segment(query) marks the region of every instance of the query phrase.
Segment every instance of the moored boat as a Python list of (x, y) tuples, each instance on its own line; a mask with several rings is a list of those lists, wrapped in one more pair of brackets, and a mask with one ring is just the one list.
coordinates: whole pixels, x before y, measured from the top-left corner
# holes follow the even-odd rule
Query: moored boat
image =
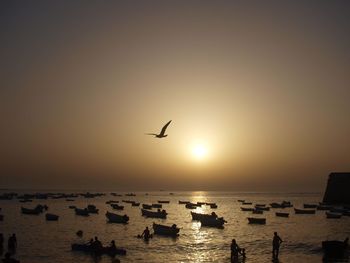
[(226, 222), (223, 217), (216, 217), (212, 216), (210, 217), (202, 217), (198, 220), (201, 222), (201, 226), (212, 227), (223, 228), (225, 222)]
[(156, 204), (152, 204), (152, 208), (162, 208), (162, 204), (158, 204), (160, 203)]
[(81, 216), (89, 216), (89, 212), (86, 208), (82, 209), (78, 208), (75, 208), (75, 214)]
[(200, 205), (192, 203), (188, 203), (184, 206), (188, 209), (195, 209), (200, 206)]
[(159, 224), (153, 223), (154, 234), (160, 235), (167, 236), (175, 237), (179, 235), (179, 233), (180, 229), (174, 223), (172, 226), (168, 226)]
[(240, 207), (242, 211), (250, 211), (251, 212), (255, 210), (254, 208), (250, 207)]
[(179, 200), (178, 203), (181, 204), (187, 204), (191, 202), (189, 201), (183, 201)]
[(274, 214), (278, 217), (289, 217), (289, 213), (281, 212), (277, 212)]
[(206, 214), (196, 213), (191, 211), (192, 220), (196, 220), (200, 221), (203, 218), (216, 218), (218, 217), (215, 212), (214, 212), (210, 214)]
[(318, 205), (316, 204), (304, 204), (303, 206), (305, 209), (310, 208), (312, 208), (313, 209), (318, 207)]
[(110, 223), (121, 223), (125, 224), (129, 221), (129, 217), (126, 215), (120, 215), (113, 213), (111, 213), (107, 211), (105, 215)]
[(42, 210), (37, 207), (33, 209), (21, 207), (21, 211), (23, 214), (34, 215), (38, 215), (43, 212), (42, 211)]
[(142, 208), (144, 209), (148, 209), (148, 210), (152, 209), (152, 205), (146, 204), (142, 204)]
[(168, 204), (171, 202), (168, 200), (158, 200), (157, 202), (161, 204)]
[(99, 210), (100, 209), (97, 209), (95, 205), (88, 205), (87, 208), (88, 212), (91, 213), (97, 214)]
[(315, 214), (316, 210), (312, 209), (300, 209), (294, 208), (295, 214)]
[(45, 216), (47, 221), (57, 221), (59, 218), (59, 216), (55, 214), (48, 213), (47, 212)]
[(111, 207), (116, 210), (123, 210), (124, 208), (124, 206), (116, 204), (110, 204)]
[(162, 210), (158, 209), (158, 211), (154, 211), (145, 209), (141, 209), (142, 216), (153, 218), (159, 218), (166, 219), (167, 214), (165, 210)]
[(266, 224), (266, 218), (258, 218), (248, 217), (247, 220), (248, 218), (248, 223), (251, 224)]

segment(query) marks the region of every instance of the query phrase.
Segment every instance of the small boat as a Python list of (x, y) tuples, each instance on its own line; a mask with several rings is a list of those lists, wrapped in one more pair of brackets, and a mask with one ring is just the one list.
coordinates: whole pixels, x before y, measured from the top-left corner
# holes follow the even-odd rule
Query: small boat
[(245, 201), (241, 204), (246, 205), (252, 205), (252, 202), (247, 202)]
[(121, 223), (125, 224), (129, 221), (129, 217), (126, 215), (120, 215), (113, 213), (111, 213), (107, 211), (105, 215), (107, 218), (109, 223)]
[(69, 202), (76, 201), (74, 199), (66, 199), (65, 201)]
[(179, 235), (178, 232), (179, 234), (180, 229), (174, 223), (172, 226), (168, 226), (159, 224), (153, 223), (154, 234), (160, 235), (167, 236), (175, 237)]
[(135, 202), (134, 201), (131, 205), (135, 207), (141, 206), (140, 205), (140, 203)]
[(162, 204), (152, 204), (152, 208), (162, 208)]
[(246, 201), (242, 199), (238, 199), (237, 201), (242, 203)]
[(146, 204), (142, 204), (142, 208), (144, 209), (148, 209), (148, 210), (152, 209), (152, 205)]
[(97, 209), (95, 205), (88, 205), (87, 208), (88, 212), (91, 213), (97, 214), (99, 210), (100, 209)]
[(271, 208), (286, 208), (282, 205), (284, 204), (276, 203), (270, 203)]
[(168, 204), (171, 202), (167, 200), (158, 200), (157, 202), (161, 204)]
[(37, 207), (33, 209), (21, 207), (21, 210), (22, 214), (34, 215), (38, 215), (43, 212), (41, 211), (43, 210), (38, 209)]
[(223, 228), (224, 223), (226, 223), (226, 222), (223, 217), (216, 217), (213, 216), (209, 217), (202, 217), (198, 220), (201, 222), (201, 226), (212, 227)]
[(303, 206), (305, 209), (310, 208), (312, 208), (313, 209), (318, 207), (318, 205), (316, 204), (304, 204)]
[(192, 220), (196, 220), (200, 221), (203, 218), (216, 218), (218, 217), (215, 212), (214, 212), (210, 214), (206, 214), (196, 213), (191, 211)]
[(30, 199), (24, 199), (19, 201), (19, 202), (24, 203), (31, 202), (34, 200)]
[(108, 200), (110, 201), (106, 201), (105, 204), (112, 204), (119, 203), (119, 201), (115, 200)]
[(187, 204), (191, 202), (189, 201), (180, 201), (179, 199), (178, 203), (181, 204)]
[(256, 204), (255, 207), (266, 207), (266, 204)]
[(270, 207), (265, 207), (255, 206), (256, 211), (257, 210), (264, 211), (269, 211), (270, 209)]
[(197, 204), (192, 203), (188, 203), (184, 206), (188, 209), (195, 209), (200, 206)]
[(255, 210), (255, 208), (249, 207), (241, 207), (241, 210), (244, 211), (250, 211), (251, 212)]
[(113, 249), (109, 247), (103, 247), (97, 251), (90, 246), (91, 245), (83, 244), (72, 244), (71, 247), (72, 251), (79, 251), (89, 253), (93, 253), (96, 255), (101, 255), (105, 254), (113, 257), (116, 255), (126, 255), (126, 250), (121, 248), (117, 248)]
[(129, 194), (125, 194), (125, 196), (136, 196), (136, 194), (132, 193), (127, 193)]
[(197, 205), (200, 206), (205, 205), (207, 203), (205, 202), (197, 202)]
[(47, 212), (45, 216), (47, 221), (57, 221), (59, 218), (59, 216), (54, 214), (48, 213)]
[(210, 208), (212, 209), (216, 209), (218, 206), (215, 204), (210, 204)]
[(325, 213), (327, 218), (330, 219), (338, 219), (342, 217), (342, 214), (341, 213), (327, 212)]
[(151, 211), (152, 210), (141, 209), (142, 216), (153, 218), (159, 218), (166, 219), (167, 214), (165, 210)]
[(89, 216), (89, 211), (85, 208), (83, 209), (75, 208), (75, 214), (81, 216)]
[(116, 204), (110, 204), (111, 207), (116, 210), (123, 210), (124, 208), (124, 206)]
[(70, 204), (69, 209), (75, 209), (77, 207), (73, 205), (71, 205)]
[(295, 214), (315, 214), (316, 210), (312, 209), (313, 210), (307, 209), (300, 209), (294, 208)]
[(255, 209), (251, 212), (254, 214), (263, 214), (263, 210)]
[(324, 252), (324, 262), (348, 262), (349, 257), (348, 248), (348, 238), (343, 241), (334, 240), (332, 241), (323, 241), (322, 244), (322, 248)]
[(248, 217), (247, 220), (248, 218), (248, 223), (251, 224), (266, 224), (266, 218), (258, 218)]
[(130, 203), (131, 204), (135, 202), (131, 200), (122, 200), (122, 202), (126, 203)]
[(289, 217), (289, 213), (281, 212), (277, 212), (274, 214), (278, 217)]

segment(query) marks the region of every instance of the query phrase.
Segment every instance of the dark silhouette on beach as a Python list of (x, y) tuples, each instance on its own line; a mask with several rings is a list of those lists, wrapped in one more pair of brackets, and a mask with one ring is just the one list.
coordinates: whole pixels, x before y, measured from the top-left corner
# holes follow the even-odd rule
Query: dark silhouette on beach
[(232, 239), (231, 246), (231, 261), (232, 263), (236, 263), (239, 262), (239, 254), (243, 255), (242, 256), (242, 261), (240, 262), (244, 262), (246, 257), (245, 250), (246, 249), (241, 249), (238, 245), (235, 239)]
[(169, 121), (169, 122), (164, 125), (160, 133), (158, 134), (152, 133), (148, 133), (145, 135), (153, 135), (157, 138), (163, 138), (168, 136), (169, 135), (165, 134), (165, 132), (168, 126), (171, 122), (172, 120)]
[(274, 260), (278, 260), (279, 253), (279, 249), (282, 242), (283, 242), (281, 238), (278, 236), (277, 232), (274, 232), (273, 241), (272, 243), (273, 247), (272, 253), (273, 259)]

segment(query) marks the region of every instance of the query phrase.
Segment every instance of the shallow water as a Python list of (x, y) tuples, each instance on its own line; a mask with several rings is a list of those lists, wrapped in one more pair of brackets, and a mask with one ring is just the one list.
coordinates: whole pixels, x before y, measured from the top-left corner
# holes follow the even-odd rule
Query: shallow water
[[(280, 262), (322, 262), (321, 240), (330, 239), (344, 239), (350, 235), (350, 217), (343, 217), (339, 219), (326, 219), (325, 211), (317, 211), (315, 215), (295, 215), (292, 207), (281, 210), (290, 212), (290, 218), (275, 217), (275, 212), (282, 209), (274, 209), (261, 215), (253, 215), (259, 217), (266, 217), (267, 221), (266, 225), (248, 225), (247, 216), (252, 216), (251, 212), (241, 212), (238, 199), (267, 204), (284, 200), (289, 200), (297, 207), (302, 207), (302, 203), (316, 203), (322, 200), (321, 194), (287, 194), (208, 192), (174, 192), (173, 196), (166, 192), (151, 192), (147, 195), (143, 192), (137, 192), (135, 197), (113, 197), (108, 193), (104, 196), (91, 199), (80, 197), (73, 202), (68, 202), (62, 199), (35, 200), (31, 203), (22, 204), (17, 200), (6, 201), (0, 200), (1, 213), (5, 216), (4, 221), (0, 223), (0, 232), (4, 233), (6, 239), (10, 233), (17, 233), (18, 247), (16, 258), (25, 263), (56, 262), (96, 262), (91, 256), (69, 250), (71, 243), (87, 241), (92, 237), (97, 236), (106, 246), (113, 238), (119, 247), (127, 248), (127, 256), (117, 256), (123, 262), (230, 262), (230, 239), (235, 238), (240, 246), (246, 249), (247, 257), (246, 262), (271, 262), (271, 245), (273, 232), (277, 231), (283, 240), (280, 255)], [(190, 210), (178, 204), (179, 200), (214, 202), (218, 205), (218, 209), (212, 209), (208, 206), (203, 206), (195, 211), (207, 213), (214, 211), (228, 221), (224, 229), (201, 227), (200, 223), (191, 219)], [(124, 211), (114, 211), (105, 202), (112, 199), (121, 201), (122, 199), (133, 200), (143, 203), (155, 203), (159, 200), (170, 200), (170, 204), (163, 204), (163, 208), (169, 213), (167, 219), (148, 219), (141, 216), (140, 208), (124, 203)], [(147, 226), (151, 227), (153, 222), (171, 225), (175, 223), (181, 228), (179, 237), (175, 239), (156, 236), (147, 243), (135, 237)], [(33, 207), (38, 203), (49, 205), (49, 212), (61, 215), (58, 222), (46, 222), (44, 214), (36, 216), (20, 214), (20, 206)], [(84, 207), (89, 204), (95, 204), (99, 210), (99, 214), (86, 217), (75, 216), (74, 210), (68, 208), (69, 204)], [(130, 219), (127, 225), (106, 223), (106, 219), (104, 215), (107, 210), (112, 212), (129, 215)], [(103, 263), (112, 261), (111, 257), (103, 256), (97, 261)], [(84, 237), (78, 238), (75, 233), (80, 229), (84, 231)]]

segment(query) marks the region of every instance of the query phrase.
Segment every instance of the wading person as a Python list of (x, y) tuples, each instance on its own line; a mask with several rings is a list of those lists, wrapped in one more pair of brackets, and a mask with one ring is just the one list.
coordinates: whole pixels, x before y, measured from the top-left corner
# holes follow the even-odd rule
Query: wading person
[(231, 262), (234, 262), (238, 260), (238, 254), (241, 250), (237, 243), (235, 239), (232, 239), (231, 246)]
[(278, 259), (279, 254), (279, 250), (280, 246), (283, 241), (282, 240), (278, 235), (277, 232), (274, 232), (273, 243), (272, 241), (273, 248), (272, 253), (273, 259)]

